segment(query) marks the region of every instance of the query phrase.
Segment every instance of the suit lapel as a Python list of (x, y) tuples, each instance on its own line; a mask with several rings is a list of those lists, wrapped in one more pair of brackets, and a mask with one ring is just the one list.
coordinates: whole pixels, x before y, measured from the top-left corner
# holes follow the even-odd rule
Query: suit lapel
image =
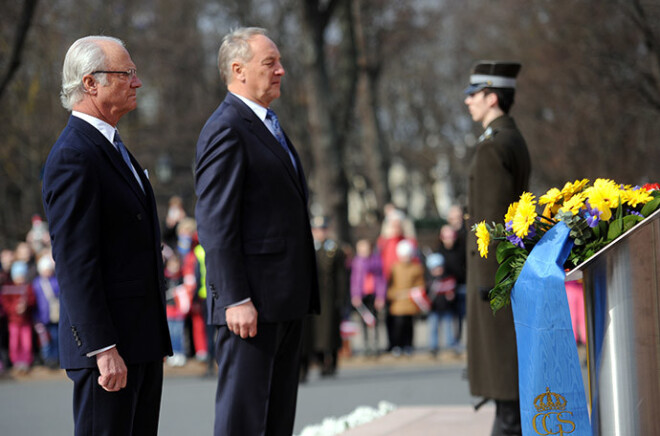
[(241, 115), (246, 120), (249, 129), (266, 147), (271, 152), (277, 156), (302, 196), (307, 199), (306, 185), (304, 187), (304, 177), (302, 171), (302, 166), (297, 153), (285, 133), (284, 134), (290, 149), (295, 157), (298, 172), (294, 167), (289, 156), (265, 125), (248, 106), (232, 94), (228, 93), (226, 99), (227, 102), (236, 108)]
[[(132, 172), (123, 160), (120, 154), (110, 142), (94, 127), (85, 121), (76, 117), (71, 116), (69, 123), (75, 128), (84, 132), (92, 142), (92, 145), (101, 150), (103, 155), (109, 160), (114, 168), (123, 178), (128, 184), (133, 192), (140, 200), (147, 210), (147, 200), (145, 196), (148, 183), (144, 183), (144, 177), (142, 180), (145, 187), (145, 192), (143, 192), (134, 176)], [(141, 177), (143, 172), (140, 166), (130, 153), (129, 155), (136, 170)]]
[(136, 196), (138, 196), (142, 202), (146, 205), (147, 182), (146, 184), (143, 177), (143, 171), (140, 166), (130, 152), (128, 152), (132, 163), (136, 171), (141, 178), (145, 191), (143, 192), (134, 175), (130, 169), (126, 164), (119, 153), (114, 147), (114, 145), (109, 143), (104, 137), (105, 143), (103, 149), (107, 156), (109, 156), (112, 163), (129, 185)]

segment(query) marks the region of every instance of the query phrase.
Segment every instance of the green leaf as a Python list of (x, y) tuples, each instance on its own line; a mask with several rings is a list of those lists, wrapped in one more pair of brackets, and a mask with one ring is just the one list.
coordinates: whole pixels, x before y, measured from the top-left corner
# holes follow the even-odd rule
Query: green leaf
[(504, 280), (508, 276), (509, 276), (512, 270), (512, 263), (511, 261), (515, 258), (511, 257), (506, 260), (506, 261), (501, 263), (497, 270), (495, 277), (495, 283), (498, 284)]
[(619, 236), (623, 233), (623, 220), (619, 218), (614, 220), (610, 223), (607, 235), (607, 240), (610, 241), (617, 238)]
[(620, 194), (619, 196), (619, 204), (618, 204), (615, 216), (616, 219), (619, 220), (623, 217), (623, 203), (621, 200)]
[(490, 303), (491, 308), (494, 314), (499, 310), (507, 306), (510, 302), (510, 296), (511, 290), (515, 282), (516, 281), (510, 278), (494, 287), (489, 293)]
[(515, 255), (516, 251), (520, 250), (520, 248), (515, 246), (509, 241), (503, 241), (498, 244), (496, 251), (496, 256), (498, 263), (502, 263), (507, 258), (513, 255)]
[(660, 205), (660, 192), (654, 199), (649, 202), (645, 204), (641, 210), (641, 214), (645, 217), (647, 217), (655, 211), (657, 210)]
[(608, 229), (608, 225), (606, 221), (604, 221), (600, 220), (597, 226), (592, 229), (595, 238), (597, 239), (601, 237), (606, 234)]
[(627, 232), (629, 230), (638, 223), (643, 220), (643, 217), (641, 217), (637, 215), (628, 215), (623, 218), (623, 232)]

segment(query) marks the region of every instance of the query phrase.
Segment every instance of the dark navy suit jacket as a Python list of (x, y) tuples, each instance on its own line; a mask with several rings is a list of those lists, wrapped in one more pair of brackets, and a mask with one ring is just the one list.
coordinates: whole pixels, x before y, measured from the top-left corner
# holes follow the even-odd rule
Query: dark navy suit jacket
[(308, 193), (300, 159), (289, 141), (289, 146), (295, 158), (298, 172), (294, 168), (289, 156), (265, 125), (245, 103), (229, 92), (224, 101), (210, 117), (201, 132), (197, 145), (196, 162), (196, 191), (198, 198), (196, 214), (200, 242), (206, 253), (207, 284), (210, 324), (225, 325), (225, 307), (248, 298), (255, 304), (259, 322), (274, 322), (302, 319), (305, 314), (320, 312), (315, 255), (307, 207)]
[(142, 191), (134, 176), (112, 144), (94, 126), (72, 115), (66, 127), (53, 147), (46, 162), (43, 183), (43, 200), (51, 234), (57, 277), (61, 290), (61, 312), (59, 328), (61, 366), (66, 369), (96, 368), (96, 359), (87, 357), (88, 353), (116, 343), (119, 353), (128, 365), (156, 361), (172, 353), (165, 312), (164, 285), (159, 224), (154, 196), (149, 182), (137, 161), (131, 157), (146, 192)]

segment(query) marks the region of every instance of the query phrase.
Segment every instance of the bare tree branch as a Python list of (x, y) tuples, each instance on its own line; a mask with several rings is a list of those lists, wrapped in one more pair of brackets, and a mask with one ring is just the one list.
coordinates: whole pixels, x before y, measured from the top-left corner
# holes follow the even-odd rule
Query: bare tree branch
[(21, 62), (21, 56), (23, 48), (31, 23), (38, 0), (25, 0), (22, 11), (21, 18), (17, 24), (16, 33), (9, 62), (7, 66), (7, 70), (3, 75), (0, 81), (0, 100), (4, 92), (14, 75), (20, 66)]

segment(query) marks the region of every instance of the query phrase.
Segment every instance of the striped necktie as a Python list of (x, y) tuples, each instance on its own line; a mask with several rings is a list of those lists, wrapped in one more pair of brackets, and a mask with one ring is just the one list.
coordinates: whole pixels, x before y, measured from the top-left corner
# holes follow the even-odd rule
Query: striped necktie
[(141, 188), (144, 193), (144, 186), (143, 188), (142, 182), (130, 159), (128, 152), (120, 137), (119, 133), (115, 130), (114, 141), (114, 145), (121, 155), (124, 161), (131, 171), (136, 179)]
[(290, 149), (288, 145), (285, 137), (283, 133), (277, 116), (272, 109), (268, 108), (266, 118), (270, 120), (271, 125), (273, 134), (287, 154), (288, 154), (294, 167), (297, 172), (297, 167), (294, 156)]

